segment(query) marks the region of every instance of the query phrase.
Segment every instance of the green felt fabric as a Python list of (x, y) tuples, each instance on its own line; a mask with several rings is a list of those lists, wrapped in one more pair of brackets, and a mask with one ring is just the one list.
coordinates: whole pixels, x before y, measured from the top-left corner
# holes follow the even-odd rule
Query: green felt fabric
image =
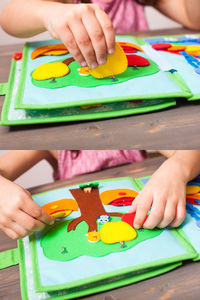
[[(120, 243), (112, 244), (106, 244), (101, 241), (96, 243), (92, 243), (88, 242), (88, 237), (84, 235), (88, 232), (88, 227), (85, 221), (80, 223), (77, 227), (75, 231), (67, 232), (67, 226), (71, 220), (67, 220), (67, 221), (57, 224), (50, 229), (44, 236), (41, 241), (41, 247), (43, 248), (43, 252), (46, 257), (52, 260), (61, 261), (68, 261), (83, 255), (99, 257), (107, 255), (114, 252), (120, 252), (125, 251), (133, 247), (143, 241), (157, 236), (161, 234), (162, 230), (147, 230), (143, 229), (141, 230), (137, 230), (137, 236), (134, 240), (124, 243), (126, 247), (124, 248), (121, 247)], [(121, 220), (121, 217), (112, 217), (110, 221), (115, 222)], [(99, 232), (102, 225), (97, 223), (97, 231)], [(66, 249), (67, 253), (62, 253), (63, 246)]]
[[(152, 75), (159, 72), (160, 71), (156, 63), (155, 64), (152, 60), (148, 60), (150, 61), (150, 65), (146, 67), (137, 67), (137, 70), (132, 67), (128, 67), (126, 71), (124, 73), (114, 76), (118, 80), (114, 81), (109, 77), (101, 79), (98, 79), (90, 75), (88, 76), (81, 76), (79, 75), (79, 71), (76, 69), (80, 68), (80, 66), (77, 62), (73, 62), (69, 65), (70, 71), (68, 75), (58, 78), (57, 77), (53, 83), (51, 79), (40, 81), (32, 79), (33, 86), (34, 85), (38, 87), (51, 89), (60, 88), (67, 86), (73, 86), (86, 87), (86, 88), (99, 86), (104, 85), (111, 85), (121, 83), (129, 80), (130, 79), (145, 76)], [(57, 61), (61, 62), (64, 60), (58, 60)]]
[(0, 96), (5, 95), (6, 95), (6, 94), (8, 90), (8, 83), (0, 83)]
[(2, 269), (15, 265), (19, 263), (19, 252), (18, 248), (14, 248), (16, 249), (11, 249), (6, 251), (0, 252), (0, 269)]

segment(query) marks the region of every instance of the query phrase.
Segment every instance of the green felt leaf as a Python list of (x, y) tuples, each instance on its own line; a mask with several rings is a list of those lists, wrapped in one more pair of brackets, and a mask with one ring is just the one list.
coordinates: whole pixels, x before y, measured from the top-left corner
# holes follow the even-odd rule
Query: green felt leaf
[[(40, 244), (43, 250), (44, 255), (48, 258), (52, 260), (59, 261), (66, 261), (71, 260), (84, 255), (89, 256), (97, 257), (101, 257), (109, 254), (113, 252), (120, 252), (125, 251), (131, 248), (145, 240), (150, 239), (159, 235), (160, 235), (163, 230), (158, 229), (152, 230), (143, 229), (141, 230), (137, 230), (137, 238), (131, 241), (124, 243), (126, 247), (124, 248), (121, 247), (120, 243), (112, 244), (106, 244), (101, 241), (96, 243), (92, 243), (88, 242), (88, 237), (84, 235), (88, 232), (88, 226), (84, 220), (77, 226), (75, 231), (67, 232), (67, 227), (71, 220), (67, 220), (54, 226), (48, 231), (46, 233), (41, 240)], [(112, 221), (115, 222), (122, 219), (119, 217), (112, 217)], [(97, 223), (98, 233), (102, 225)], [(67, 251), (63, 251), (64, 248)]]
[[(70, 72), (68, 75), (62, 77), (56, 78), (54, 82), (50, 79), (41, 81), (35, 80), (32, 77), (32, 72), (31, 75), (33, 85), (38, 87), (51, 89), (60, 88), (68, 86), (88, 87), (94, 87), (104, 85), (111, 85), (121, 83), (127, 81), (131, 79), (145, 76), (152, 75), (160, 71), (156, 63), (149, 59), (151, 65), (144, 67), (137, 67), (137, 69), (133, 67), (128, 67), (126, 71), (121, 74), (114, 76), (118, 81), (114, 81), (112, 78), (106, 77), (108, 78), (99, 79), (95, 78), (91, 75), (87, 76), (81, 76), (77, 69), (81, 66), (75, 61), (69, 64)], [(64, 60), (59, 60), (57, 61), (61, 62)]]

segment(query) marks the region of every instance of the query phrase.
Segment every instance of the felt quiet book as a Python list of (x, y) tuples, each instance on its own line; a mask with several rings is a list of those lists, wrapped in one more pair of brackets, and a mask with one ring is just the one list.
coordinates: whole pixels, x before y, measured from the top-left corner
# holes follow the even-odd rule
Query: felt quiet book
[[(5, 102), (3, 108), (1, 118), (1, 125), (8, 125), (42, 123), (74, 121), (114, 117), (148, 112), (176, 105), (175, 99), (182, 97), (192, 100), (199, 99), (199, 61), (198, 52), (199, 36), (195, 35), (195, 45), (191, 45), (194, 41), (194, 35), (180, 39), (180, 37), (173, 37), (171, 43), (165, 42), (169, 38), (164, 37), (155, 39), (143, 39), (130, 36), (116, 36), (116, 50), (113, 55), (109, 55), (106, 64), (93, 70), (88, 67), (82, 67), (77, 64), (62, 43), (54, 40), (29, 43), (25, 44), (23, 53), (14, 53), (12, 61), (9, 82), (0, 86), (0, 94), (6, 94)], [(165, 41), (159, 44), (160, 39)]]
[(20, 272), (21, 292), (23, 300), (52, 299), (72, 299), (118, 287), (129, 284), (164, 273), (181, 265), (184, 260), (199, 260), (200, 248), (200, 233), (199, 229), (200, 211), (199, 207), (200, 187), (200, 177), (189, 183), (187, 187), (187, 216), (181, 227), (177, 229), (156, 229), (152, 230), (142, 229), (137, 230), (133, 228), (135, 213), (128, 213), (130, 206), (139, 192), (150, 177), (134, 179), (126, 177), (98, 181), (52, 190), (44, 193), (33, 195), (33, 199), (51, 215), (55, 218), (55, 224), (42, 231), (18, 241), (18, 248), (0, 253), (1, 268), (20, 262)]

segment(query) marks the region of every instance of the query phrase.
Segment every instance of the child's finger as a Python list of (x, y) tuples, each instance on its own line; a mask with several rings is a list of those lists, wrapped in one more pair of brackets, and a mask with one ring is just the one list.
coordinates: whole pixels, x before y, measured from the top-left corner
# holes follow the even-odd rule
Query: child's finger
[(134, 220), (134, 228), (138, 229), (142, 227), (144, 223), (144, 221), (150, 208), (152, 204), (152, 198), (150, 197), (147, 202), (147, 200), (145, 201), (138, 196), (138, 203), (136, 208), (136, 212)]
[(185, 203), (179, 203), (177, 206), (176, 215), (173, 221), (169, 226), (172, 227), (177, 227), (181, 225), (185, 218), (186, 214)]
[(83, 23), (88, 33), (95, 52), (96, 57), (97, 61), (98, 64), (101, 65), (105, 64), (107, 60), (107, 49), (105, 37), (103, 31), (95, 14), (94, 13), (90, 13), (90, 15), (83, 15), (82, 20)]
[(15, 222), (12, 222), (10, 223), (8, 228), (17, 234), (17, 236), (21, 238), (26, 236), (28, 233), (29, 232), (20, 225)]
[(163, 217), (165, 208), (165, 204), (164, 202), (161, 206), (159, 199), (156, 201), (155, 195), (153, 201), (153, 202), (150, 213), (149, 217), (148, 217), (143, 226), (144, 228), (148, 229), (152, 229), (156, 227), (161, 221)]
[(87, 64), (84, 57), (81, 52), (76, 42), (75, 38), (70, 29), (67, 25), (66, 27), (60, 28), (59, 31), (59, 37), (60, 39), (64, 44), (72, 56), (75, 60), (78, 63), (83, 67), (85, 67)]
[(54, 219), (43, 209), (36, 203), (31, 199), (27, 198), (24, 204), (21, 208), (24, 212), (28, 214), (34, 218), (46, 224), (52, 225), (54, 223)]
[(84, 26), (81, 20), (79, 19), (75, 19), (70, 21), (70, 28), (75, 38), (77, 44), (86, 62), (89, 66), (90, 68), (95, 69), (98, 65), (97, 60), (94, 49), (93, 45), (87, 31)]
[(5, 227), (2, 228), (2, 229), (6, 235), (8, 235), (11, 239), (16, 240), (20, 237), (19, 236), (16, 232), (9, 228)]
[(27, 214), (22, 211), (18, 211), (14, 219), (16, 223), (20, 225), (22, 227), (26, 229), (24, 230), (31, 231), (38, 231), (44, 229), (45, 225), (44, 223), (34, 218)]
[(163, 218), (159, 224), (156, 226), (159, 228), (164, 228), (168, 226), (175, 218), (176, 214), (176, 209), (177, 205), (175, 201), (168, 201), (166, 205)]
[(111, 21), (107, 14), (101, 9), (98, 8), (98, 6), (96, 10), (95, 8), (95, 12), (97, 19), (98, 19), (104, 33), (105, 38), (108, 51), (109, 54), (113, 54), (115, 51), (115, 34), (112, 22)]
[(131, 213), (135, 212), (137, 208), (138, 200), (139, 196), (137, 196), (133, 201), (131, 206), (129, 210), (129, 213)]

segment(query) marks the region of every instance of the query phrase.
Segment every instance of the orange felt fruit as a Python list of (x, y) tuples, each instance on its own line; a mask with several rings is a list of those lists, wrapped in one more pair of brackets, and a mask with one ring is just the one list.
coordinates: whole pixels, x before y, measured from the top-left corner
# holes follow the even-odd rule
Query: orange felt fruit
[(78, 206), (77, 202), (73, 199), (63, 199), (55, 201), (46, 204), (41, 207), (50, 215), (56, 217), (54, 218), (59, 218), (64, 217), (70, 214), (73, 210), (77, 211), (78, 210)]
[(37, 48), (33, 51), (32, 51), (31, 55), (31, 59), (34, 59), (39, 56), (44, 55), (44, 53), (53, 51), (54, 50), (63, 50), (67, 51), (66, 53), (68, 53), (67, 47), (66, 49), (65, 45), (60, 43), (60, 44), (45, 45)]

